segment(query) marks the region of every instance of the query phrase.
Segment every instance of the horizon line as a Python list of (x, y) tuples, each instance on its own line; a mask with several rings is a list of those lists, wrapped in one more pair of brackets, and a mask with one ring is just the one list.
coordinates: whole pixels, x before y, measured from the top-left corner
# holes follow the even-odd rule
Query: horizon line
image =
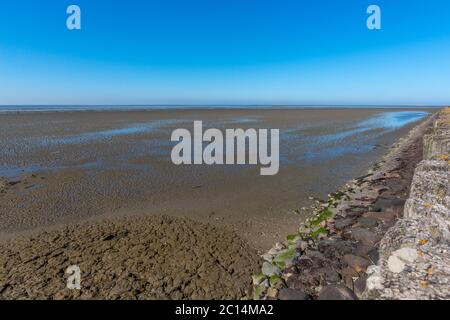
[(132, 106), (141, 107), (180, 107), (225, 107), (229, 106), (238, 107), (238, 106), (245, 107), (259, 106), (270, 107), (284, 107), (282, 106), (291, 107), (401, 107), (442, 107), (449, 106), (450, 104), (284, 104), (280, 103), (270, 104), (244, 104), (234, 103), (232, 104), (0, 104), (0, 107), (76, 107), (108, 107), (106, 106), (115, 107), (134, 107)]

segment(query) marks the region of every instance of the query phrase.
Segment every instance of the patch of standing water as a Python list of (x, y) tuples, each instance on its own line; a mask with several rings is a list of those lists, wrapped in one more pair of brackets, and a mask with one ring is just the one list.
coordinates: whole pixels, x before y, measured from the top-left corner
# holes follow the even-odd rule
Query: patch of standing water
[(159, 129), (162, 127), (173, 124), (179, 122), (179, 120), (156, 120), (149, 123), (141, 123), (135, 124), (121, 128), (112, 129), (93, 132), (89, 132), (76, 135), (59, 137), (41, 137), (40, 145), (58, 145), (71, 144), (88, 143), (94, 141), (100, 140), (109, 139), (116, 136), (120, 136), (137, 134), (149, 132)]
[(400, 111), (398, 112), (388, 112), (382, 113), (374, 117), (360, 122), (360, 127), (365, 127), (371, 129), (382, 129), (393, 130), (398, 129), (410, 123), (420, 120), (430, 114), (428, 112), (420, 111)]
[(341, 130), (337, 132), (330, 133), (308, 137), (304, 137), (303, 141), (305, 150), (299, 157), (296, 157), (294, 161), (324, 161), (343, 156), (360, 154), (369, 152), (377, 145), (377, 139), (387, 133), (397, 130), (406, 125), (421, 120), (430, 113), (422, 111), (400, 111), (398, 112), (384, 112), (359, 122), (345, 130)]

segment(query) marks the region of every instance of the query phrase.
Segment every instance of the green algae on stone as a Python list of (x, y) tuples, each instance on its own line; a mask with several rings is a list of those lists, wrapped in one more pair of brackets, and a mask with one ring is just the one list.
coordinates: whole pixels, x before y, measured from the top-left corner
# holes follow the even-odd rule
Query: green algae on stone
[(276, 288), (276, 289), (280, 289), (286, 286), (284, 281), (281, 277), (274, 275), (269, 278), (269, 282), (270, 286)]
[(257, 285), (261, 284), (266, 278), (266, 276), (261, 272), (257, 274), (252, 276), (253, 284), (254, 285), (256, 286)]
[(330, 195), (333, 200), (340, 200), (345, 196), (347, 195), (345, 193), (341, 191), (336, 191), (338, 192), (333, 193)]
[(321, 227), (317, 229), (310, 233), (309, 236), (312, 238), (316, 238), (321, 234), (327, 234), (328, 232), (328, 231), (325, 227)]
[(276, 265), (281, 268), (283, 268), (291, 264), (298, 254), (295, 245), (290, 245), (287, 249), (281, 250), (279, 254), (273, 258), (273, 263)]
[(291, 234), (287, 236), (286, 239), (289, 244), (293, 244), (297, 242), (300, 238), (299, 234)]
[(253, 291), (253, 298), (254, 300), (258, 300), (262, 298), (265, 292), (266, 288), (267, 287), (263, 284), (259, 284), (261, 285), (255, 287)]
[(332, 217), (333, 214), (331, 210), (327, 207), (328, 208), (323, 209), (318, 215), (311, 220), (310, 224), (311, 226), (315, 226), (319, 225), (322, 222)]

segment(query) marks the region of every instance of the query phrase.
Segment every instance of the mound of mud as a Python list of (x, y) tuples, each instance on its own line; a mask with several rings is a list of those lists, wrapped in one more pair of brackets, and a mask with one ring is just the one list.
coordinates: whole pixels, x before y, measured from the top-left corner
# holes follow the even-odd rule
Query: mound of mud
[(1, 193), (5, 192), (8, 185), (8, 181), (5, 179), (1, 177), (0, 178), (0, 193)]
[[(233, 233), (188, 219), (162, 216), (117, 218), (68, 226), (58, 229), (18, 238), (0, 243), (0, 298), (7, 299), (202, 299), (237, 299), (251, 295), (251, 275), (256, 272), (259, 266), (258, 257), (255, 251)], [(66, 286), (69, 275), (65, 272), (70, 265), (77, 265), (81, 271), (81, 290), (68, 289)]]

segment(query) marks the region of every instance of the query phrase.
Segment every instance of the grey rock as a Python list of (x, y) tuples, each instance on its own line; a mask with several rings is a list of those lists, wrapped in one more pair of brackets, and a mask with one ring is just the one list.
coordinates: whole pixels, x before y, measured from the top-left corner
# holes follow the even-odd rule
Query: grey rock
[(366, 290), (363, 294), (363, 299), (366, 293), (367, 292), (374, 292), (377, 290), (383, 290), (384, 288), (384, 279), (381, 275), (381, 269), (379, 266), (373, 265), (368, 267), (367, 272), (369, 276), (366, 281)]
[(368, 260), (359, 256), (354, 255), (350, 254), (348, 254), (343, 257), (343, 261), (349, 266), (358, 272), (362, 272), (366, 270), (369, 265), (372, 263)]
[(403, 247), (403, 248), (396, 250), (393, 254), (395, 255), (407, 263), (413, 263), (418, 257), (417, 249), (413, 248)]
[(314, 260), (325, 260), (325, 258), (324, 254), (318, 251), (314, 250), (308, 250), (306, 254), (308, 257)]
[(304, 292), (300, 290), (291, 289), (287, 288), (284, 288), (280, 290), (278, 295), (278, 299), (283, 300), (310, 300), (311, 298), (309, 295)]
[(359, 276), (358, 272), (353, 268), (349, 267), (346, 267), (342, 269), (341, 268), (340, 273), (342, 278), (348, 277), (352, 278), (357, 277)]
[(279, 253), (277, 252), (281, 251), (275, 248), (272, 248), (266, 253), (273, 256), (277, 254)]
[(336, 220), (334, 225), (337, 230), (341, 230), (347, 227), (352, 225), (354, 223), (355, 219), (353, 218), (344, 218), (346, 219), (342, 219)]
[(280, 275), (281, 269), (276, 266), (268, 262), (264, 262), (262, 266), (262, 273), (267, 276)]
[(406, 263), (400, 259), (400, 258), (395, 255), (391, 255), (388, 259), (387, 264), (389, 271), (393, 272), (394, 273), (398, 273), (402, 272), (405, 268), (406, 267)]
[(368, 212), (363, 215), (363, 216), (368, 218), (382, 220), (380, 221), (386, 222), (395, 220), (397, 217), (397, 211), (389, 210), (385, 210), (387, 211), (377, 212)]
[(264, 279), (259, 285), (259, 287), (264, 288), (270, 287), (269, 286), (269, 279)]
[(331, 284), (338, 283), (341, 279), (339, 273), (335, 270), (331, 268), (324, 268), (326, 269), (322, 271), (325, 276), (326, 281)]
[(396, 273), (400, 273), (406, 268), (407, 264), (411, 264), (418, 258), (417, 249), (410, 248), (404, 247), (393, 252), (389, 257), (387, 263), (387, 265), (390, 271)]
[(354, 254), (360, 256), (368, 256), (369, 252), (370, 252), (375, 248), (372, 246), (367, 245), (360, 243), (359, 242), (354, 251)]
[(265, 261), (270, 262), (268, 263), (272, 262), (273, 258), (273, 255), (269, 254), (270, 253), (266, 253), (261, 256), (261, 258)]
[(366, 288), (367, 275), (366, 274), (362, 274), (359, 278), (354, 281), (354, 293), (360, 298), (361, 298)]
[(323, 288), (318, 297), (318, 300), (356, 300), (358, 299), (354, 292), (347, 287), (342, 285), (331, 285), (324, 288)]
[(354, 277), (351, 277), (347, 276), (343, 278), (343, 282), (347, 288), (349, 288), (352, 292), (353, 290), (353, 284), (354, 286), (353, 281)]
[(308, 248), (308, 243), (305, 241), (301, 240), (300, 239), (297, 243), (298, 248), (303, 252), (304, 251)]
[(378, 249), (374, 249), (370, 251), (367, 255), (369, 259), (373, 264), (377, 264), (379, 260), (379, 253)]
[(377, 226), (378, 225), (378, 221), (376, 219), (365, 217), (363, 216), (358, 219), (358, 221), (361, 227), (366, 228), (372, 228)]
[(388, 209), (394, 210), (397, 208), (401, 208), (402, 210), (405, 204), (405, 200), (401, 199), (386, 199), (380, 198), (371, 206), (373, 211), (384, 211)]
[(367, 245), (373, 245), (377, 243), (380, 239), (381, 237), (375, 233), (366, 229), (362, 228), (355, 228), (351, 231), (351, 235), (353, 239)]
[(352, 252), (354, 248), (354, 246), (350, 241), (336, 240), (322, 240), (318, 242), (317, 246), (320, 252), (321, 252), (327, 257), (331, 258), (341, 256)]

